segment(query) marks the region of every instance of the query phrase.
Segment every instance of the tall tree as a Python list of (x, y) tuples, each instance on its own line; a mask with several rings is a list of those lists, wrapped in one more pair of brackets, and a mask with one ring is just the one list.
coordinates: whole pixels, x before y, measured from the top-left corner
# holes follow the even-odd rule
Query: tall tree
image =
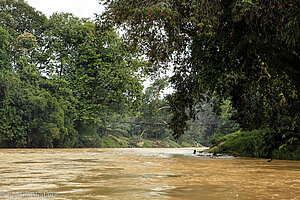
[[(23, 0), (0, 0), (0, 18), (1, 26), (15, 39), (19, 37), (24, 38), (28, 33), (32, 34), (35, 38), (37, 42), (37, 46), (36, 53), (32, 58), (30, 62), (36, 64), (45, 62), (45, 56), (44, 54), (46, 46), (45, 41), (45, 32), (47, 29), (47, 20), (46, 16), (42, 13), (36, 10)], [(18, 50), (13, 49), (16, 57), (14, 60), (15, 64), (18, 57), (17, 52)]]
[(133, 57), (136, 56), (129, 51), (118, 37), (112, 28), (103, 27), (99, 26), (94, 22), (88, 19), (79, 19), (71, 14), (61, 13), (56, 13), (49, 19), (49, 43), (51, 46), (49, 50), (51, 56), (50, 60), (51, 64), (47, 65), (48, 74), (56, 75), (62, 79), (72, 83), (70, 86), (78, 100), (77, 111), (78, 109), (78, 122), (84, 120), (94, 120), (103, 124), (103, 120), (108, 112), (119, 111), (124, 104), (131, 108), (136, 107), (140, 104), (142, 87), (139, 79), (138, 71), (143, 66), (143, 62)]
[(299, 104), (300, 90), (299, 79), (300, 75), (299, 66), (300, 61), (299, 52), (299, 37), (300, 33), (299, 22), (299, 1), (286, 0), (282, 1), (262, 0), (234, 0), (230, 1), (224, 0), (201, 1), (191, 0), (144, 1), (140, 0), (134, 1), (116, 0), (108, 1), (102, 0), (107, 6), (106, 12), (103, 16), (103, 23), (112, 23), (123, 29), (125, 41), (134, 48), (141, 49), (156, 66), (166, 67), (171, 60), (174, 64), (174, 75), (171, 79), (175, 87), (175, 92), (169, 99), (173, 116), (170, 125), (178, 136), (186, 130), (186, 121), (196, 116), (195, 106), (205, 99), (203, 95), (209, 90), (220, 102), (224, 99), (231, 99), (233, 107), (237, 110), (236, 119), (244, 129), (271, 128), (281, 134), (283, 142), (292, 131), (293, 138), (299, 130)]
[(162, 96), (163, 91), (169, 86), (168, 79), (169, 77), (163, 77), (157, 79), (152, 83), (150, 87), (146, 88), (145, 92), (143, 96), (143, 103), (140, 112), (141, 114), (138, 120), (145, 124), (141, 125), (143, 136), (154, 139), (161, 139), (165, 138), (170, 135), (170, 130), (168, 129), (167, 124), (169, 112), (166, 100)]

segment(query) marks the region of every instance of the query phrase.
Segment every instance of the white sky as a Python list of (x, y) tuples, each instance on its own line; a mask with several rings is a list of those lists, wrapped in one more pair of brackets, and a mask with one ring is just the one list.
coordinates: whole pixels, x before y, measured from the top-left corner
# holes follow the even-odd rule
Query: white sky
[(45, 14), (49, 17), (51, 15), (55, 12), (62, 12), (73, 13), (76, 17), (85, 18), (89, 17), (90, 18), (94, 18), (94, 13), (99, 14), (103, 12), (104, 8), (98, 2), (98, 0), (25, 0), (29, 5), (33, 7)]

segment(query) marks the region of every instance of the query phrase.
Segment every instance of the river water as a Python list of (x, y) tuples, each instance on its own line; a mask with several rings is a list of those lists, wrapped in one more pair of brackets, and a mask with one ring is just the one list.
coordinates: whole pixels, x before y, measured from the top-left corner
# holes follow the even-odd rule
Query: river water
[[(198, 200), (267, 199), (294, 199), (300, 199), (300, 162), (274, 160), (268, 163), (266, 159), (235, 158), (227, 157), (215, 158), (193, 155), (193, 149), (0, 149), (0, 199), (38, 199), (126, 199), (130, 200), (137, 199), (159, 199)], [(44, 194), (48, 198), (42, 198)]]

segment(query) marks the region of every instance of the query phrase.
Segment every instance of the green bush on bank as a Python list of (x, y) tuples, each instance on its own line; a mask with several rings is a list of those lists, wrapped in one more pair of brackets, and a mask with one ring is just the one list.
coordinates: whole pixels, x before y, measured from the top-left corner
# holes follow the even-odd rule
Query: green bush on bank
[(295, 142), (297, 143), (281, 146), (282, 147), (277, 150), (276, 149), (273, 153), (273, 157), (277, 159), (290, 160), (300, 160), (300, 141)]
[(170, 148), (178, 148), (183, 147), (177, 143), (176, 142), (169, 139), (167, 141), (168, 143)]
[(234, 156), (249, 157), (268, 158), (279, 159), (296, 160), (300, 160), (300, 143), (297, 139), (296, 141), (282, 144), (283, 143), (281, 135), (271, 130), (267, 129), (261, 129), (263, 130), (243, 131), (239, 131), (219, 138), (215, 138), (215, 144), (220, 144), (215, 148), (213, 148), (212, 152), (219, 153), (227, 153)]
[(151, 142), (146, 140), (141, 141), (143, 142), (143, 145), (141, 145), (145, 148), (149, 148), (153, 147)]

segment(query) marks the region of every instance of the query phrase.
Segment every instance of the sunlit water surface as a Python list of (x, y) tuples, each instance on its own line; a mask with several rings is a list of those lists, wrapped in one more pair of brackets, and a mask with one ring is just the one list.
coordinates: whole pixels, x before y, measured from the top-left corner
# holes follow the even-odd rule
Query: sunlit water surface
[(55, 199), (176, 199), (181, 200), (188, 199), (215, 200), (247, 199), (251, 200), (258, 199), (300, 199), (300, 162), (294, 161), (283, 161), (275, 160), (269, 162), (265, 159), (232, 158), (228, 157), (220, 158), (214, 158), (198, 156), (193, 154), (193, 149), (0, 149), (0, 199), (7, 199), (10, 195), (47, 192), (55, 194)]

